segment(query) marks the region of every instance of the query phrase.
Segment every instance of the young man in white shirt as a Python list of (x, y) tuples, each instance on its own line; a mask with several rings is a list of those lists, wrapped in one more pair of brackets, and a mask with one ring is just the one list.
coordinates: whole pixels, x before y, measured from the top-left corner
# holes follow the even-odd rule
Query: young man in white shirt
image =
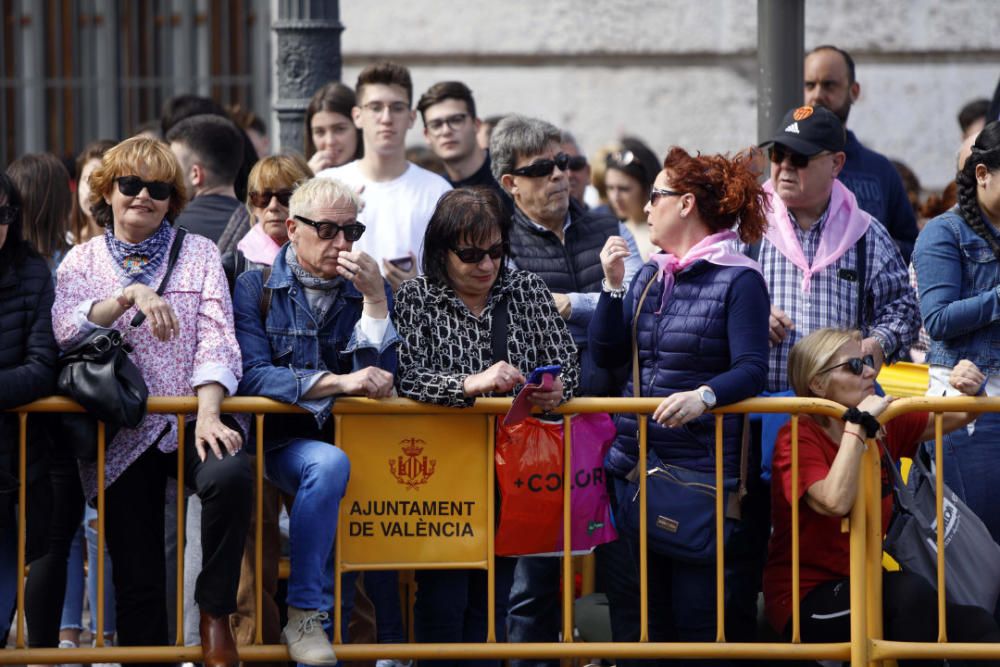
[(405, 153), (406, 132), (413, 126), (416, 114), (412, 107), (412, 83), (408, 69), (393, 62), (381, 62), (365, 68), (359, 75), (356, 86), (357, 105), (352, 111), (353, 122), (361, 130), (364, 144), (364, 157), (342, 166), (323, 170), (318, 176), (336, 178), (356, 188), (362, 195), (364, 206), (358, 217), (368, 229), (356, 246), (376, 259), (387, 281), (395, 290), (402, 281), (418, 275), (422, 255), (421, 246), (424, 232), (440, 196), (452, 188), (445, 179), (406, 160)]

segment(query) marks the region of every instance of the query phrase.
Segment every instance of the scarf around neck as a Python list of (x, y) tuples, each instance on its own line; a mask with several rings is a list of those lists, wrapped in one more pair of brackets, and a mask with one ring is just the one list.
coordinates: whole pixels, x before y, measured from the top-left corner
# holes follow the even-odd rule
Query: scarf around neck
[(166, 258), (174, 235), (173, 227), (165, 219), (152, 235), (139, 243), (133, 244), (118, 239), (110, 226), (105, 229), (104, 239), (108, 250), (114, 260), (116, 272), (131, 283), (137, 281), (149, 286), (153, 277)]
[(796, 225), (783, 201), (775, 192), (771, 180), (764, 184), (763, 188), (770, 200), (770, 207), (767, 213), (768, 227), (765, 237), (782, 255), (803, 272), (801, 289), (806, 295), (811, 291), (811, 277), (836, 261), (866, 233), (872, 221), (872, 217), (858, 206), (855, 195), (838, 180), (834, 180), (826, 218), (822, 228), (820, 242), (811, 266), (806, 260), (796, 232)]
[[(339, 290), (344, 283), (344, 279), (340, 276), (330, 279), (326, 279), (315, 276), (304, 269), (299, 263), (293, 245), (288, 243), (285, 250), (285, 261), (295, 277), (307, 292), (306, 296), (317, 323), (322, 324), (326, 314), (330, 309), (336, 299)], [(309, 290), (314, 290), (313, 294), (309, 294)]]
[(242, 252), (249, 261), (259, 264), (272, 265), (276, 256), (280, 250), (280, 246), (269, 236), (264, 232), (261, 223), (253, 225), (248, 233), (237, 243), (237, 249)]
[(659, 308), (655, 314), (660, 314), (664, 309), (674, 288), (676, 274), (698, 261), (703, 260), (722, 266), (743, 266), (761, 273), (760, 264), (735, 250), (732, 242), (738, 238), (737, 234), (730, 229), (707, 236), (695, 245), (681, 258), (666, 252), (651, 255), (650, 260), (660, 268), (656, 278), (664, 282)]

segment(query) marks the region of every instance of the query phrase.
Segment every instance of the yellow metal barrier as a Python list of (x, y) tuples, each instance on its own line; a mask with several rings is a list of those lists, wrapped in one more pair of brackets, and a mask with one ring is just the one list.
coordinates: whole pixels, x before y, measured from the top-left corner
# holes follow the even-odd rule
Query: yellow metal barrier
[[(340, 576), (336, 577), (335, 642), (339, 659), (576, 658), (615, 656), (622, 658), (717, 658), (771, 660), (850, 660), (853, 667), (888, 658), (927, 657), (1000, 657), (1000, 645), (914, 644), (884, 641), (881, 637), (881, 533), (879, 505), (879, 459), (873, 446), (864, 456), (863, 489), (846, 522), (850, 528), (852, 633), (850, 643), (804, 644), (800, 641), (798, 505), (792, 504), (792, 577), (793, 586), (792, 641), (788, 643), (726, 643), (724, 633), (724, 549), (717, 549), (717, 641), (685, 644), (648, 642), (648, 591), (645, 530), (640, 532), (640, 583), (641, 641), (634, 643), (572, 643), (573, 618), (570, 553), (563, 554), (563, 642), (527, 644), (499, 643), (492, 634), (494, 493), (492, 468), (486, 476), (487, 552), (481, 567), (490, 573), (490, 635), (484, 644), (340, 644)], [(0, 651), (0, 664), (23, 664), (202, 660), (200, 646), (184, 647), (179, 630), (175, 647), (102, 647), (104, 612), (99, 601), (97, 612), (97, 649), (26, 649), (23, 622), (23, 585), (19, 585), (17, 599), (16, 649)], [(343, 397), (336, 402), (333, 440), (349, 451), (354, 443), (344, 439), (344, 419), (351, 415), (436, 415), (445, 420), (456, 415), (481, 415), (486, 424), (488, 461), (493, 461), (495, 419), (510, 407), (510, 399), (479, 399), (473, 407), (459, 410), (398, 399), (379, 401)], [(792, 412), (792, 441), (793, 489), (798, 487), (798, 414), (814, 414), (839, 417), (844, 407), (822, 399), (770, 398), (749, 400), (716, 410), (716, 461), (722, 461), (722, 414)], [(564, 480), (571, 477), (570, 413), (630, 412), (648, 416), (661, 400), (654, 398), (587, 398), (572, 401), (559, 410), (565, 417)], [(16, 409), (20, 418), (19, 446), (21, 455), (18, 548), (18, 572), (24, 572), (26, 416), (32, 412), (82, 412), (81, 407), (64, 398), (48, 398)], [(883, 416), (883, 422), (912, 409), (1000, 411), (1000, 399), (946, 399), (904, 399), (892, 404)], [(262, 463), (264, 414), (300, 412), (297, 408), (263, 398), (239, 397), (224, 400), (223, 411), (255, 414), (257, 463)], [(262, 645), (259, 612), (255, 645), (239, 647), (244, 661), (288, 660), (287, 648), (280, 645)], [(180, 421), (198, 409), (195, 397), (157, 398), (149, 400), (149, 412), (175, 414)], [(256, 607), (261, 608), (262, 465), (256, 465)], [(103, 481), (99, 476), (98, 511), (98, 589), (103, 592), (104, 506)], [(571, 545), (569, 483), (563, 483), (564, 545)], [(717, 539), (723, 539), (723, 494), (716, 493)], [(349, 569), (383, 569), (414, 565), (406, 562), (379, 563), (371, 567), (355, 564)], [(646, 460), (646, 420), (640, 418), (640, 460)], [(178, 595), (183, 591), (183, 547), (178, 550)], [(99, 470), (104, 468), (104, 428), (99, 429)], [(338, 572), (342, 571), (343, 532), (335, 553)], [(939, 595), (939, 613), (943, 613), (943, 573)], [(717, 488), (722, 488), (722, 467), (716, 467)], [(178, 628), (182, 627), (183, 604), (178, 604)], [(183, 517), (183, 494), (178, 494), (179, 517)], [(640, 477), (640, 495), (645, 495), (645, 476)], [(178, 520), (179, 546), (185, 526)], [(183, 429), (179, 429), (179, 447), (183, 454)], [(938, 493), (939, 526), (942, 511), (940, 489)], [(179, 483), (183, 485), (183, 466), (179, 464)], [(944, 550), (939, 548), (939, 566), (943, 565)], [(645, 502), (639, 512), (645, 526)], [(938, 437), (938, 471), (942, 470)], [(449, 567), (449, 563), (433, 563), (433, 567)]]

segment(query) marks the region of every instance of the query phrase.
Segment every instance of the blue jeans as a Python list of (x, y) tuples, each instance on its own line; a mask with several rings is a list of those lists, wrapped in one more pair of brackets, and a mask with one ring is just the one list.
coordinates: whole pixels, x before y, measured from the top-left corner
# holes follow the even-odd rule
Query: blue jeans
[[(416, 641), (422, 643), (446, 643), (485, 642), (487, 634), (487, 572), (482, 570), (419, 570), (415, 573), (417, 589), (414, 607), (414, 628)], [(497, 641), (504, 641), (508, 600), (516, 559), (497, 557), (495, 563), (495, 631)], [(438, 667), (451, 667), (461, 665), (499, 666), (500, 661), (477, 661), (442, 660), (438, 661), (420, 661)]]
[[(508, 623), (508, 640), (513, 643), (555, 642), (559, 639), (561, 612), (561, 599), (559, 594), (562, 558), (526, 556), (517, 559), (509, 600)], [(524, 667), (560, 664), (558, 660), (515, 659), (510, 661), (513, 667)]]
[(281, 490), (295, 497), (290, 514), (290, 540), (291, 570), (288, 582), (287, 604), (305, 610), (321, 610), (331, 608), (334, 571), (332, 566), (333, 548), (336, 534), (339, 504), (344, 495), (350, 472), (350, 463), (342, 449), (325, 442), (298, 438), (265, 453), (266, 476)]
[(15, 611), (18, 580), (17, 573), (17, 544), (16, 533), (12, 531), (8, 534), (4, 534), (0, 540), (0, 642), (5, 641), (9, 632), (13, 615)]
[[(82, 616), (84, 580), (82, 543), (85, 535), (87, 547), (87, 562), (91, 564), (86, 575), (86, 583), (89, 606), (91, 611), (90, 626), (91, 633), (96, 633), (97, 610), (97, 530), (89, 524), (97, 518), (97, 511), (88, 505), (85, 509), (84, 521), (74, 538), (71, 548), (67, 573), (67, 584), (60, 629), (82, 629)], [(104, 635), (114, 635), (116, 623), (111, 563), (107, 547), (104, 551), (105, 565), (104, 590)]]
[(396, 643), (402, 643), (406, 641), (402, 618), (402, 613), (400, 604), (398, 571), (373, 571), (365, 571), (364, 578), (364, 588), (375, 609), (376, 620), (377, 642), (389, 644)]

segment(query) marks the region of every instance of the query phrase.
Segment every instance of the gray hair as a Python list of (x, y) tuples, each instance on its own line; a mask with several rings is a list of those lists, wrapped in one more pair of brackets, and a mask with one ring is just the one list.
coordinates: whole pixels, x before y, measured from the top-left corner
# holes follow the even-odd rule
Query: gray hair
[(491, 171), (495, 179), (499, 182), (502, 176), (514, 170), (518, 159), (525, 156), (536, 155), (545, 151), (550, 143), (561, 143), (562, 133), (557, 127), (545, 121), (516, 114), (511, 114), (504, 117), (494, 128), (490, 142)]
[(308, 217), (316, 207), (331, 207), (339, 203), (352, 205), (358, 213), (363, 209), (363, 203), (360, 196), (355, 189), (337, 179), (328, 177), (314, 177), (300, 184), (294, 191), (289, 202), (289, 216), (301, 215)]

